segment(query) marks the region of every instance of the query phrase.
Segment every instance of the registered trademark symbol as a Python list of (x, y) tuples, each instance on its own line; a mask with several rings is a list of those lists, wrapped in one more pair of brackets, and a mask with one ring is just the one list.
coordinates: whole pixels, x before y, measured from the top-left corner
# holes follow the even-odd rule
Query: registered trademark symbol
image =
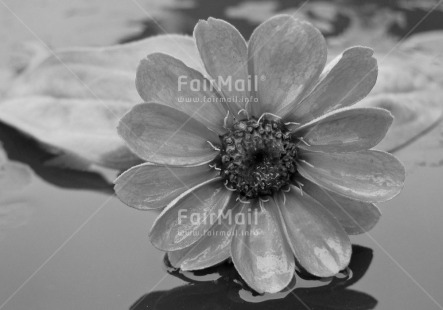
[(261, 75), (260, 79), (261, 81), (265, 81), (266, 80), (266, 76), (265, 75)]

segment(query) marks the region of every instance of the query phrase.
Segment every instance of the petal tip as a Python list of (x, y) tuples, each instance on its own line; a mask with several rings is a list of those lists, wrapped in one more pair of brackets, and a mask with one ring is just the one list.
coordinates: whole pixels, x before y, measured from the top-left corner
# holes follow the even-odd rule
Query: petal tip
[(372, 48), (365, 46), (361, 46), (357, 45), (359, 46), (353, 46), (346, 49), (343, 53), (344, 54), (358, 53), (365, 57), (371, 57), (374, 55), (374, 51)]

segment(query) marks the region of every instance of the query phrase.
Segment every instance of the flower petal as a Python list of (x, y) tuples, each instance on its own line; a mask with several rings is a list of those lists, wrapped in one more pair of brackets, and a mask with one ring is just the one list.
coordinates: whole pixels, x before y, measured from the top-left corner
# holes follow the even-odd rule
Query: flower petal
[(369, 203), (353, 200), (320, 187), (304, 178), (301, 182), (303, 185), (302, 190), (321, 204), (326, 209), (331, 213), (349, 235), (353, 235), (365, 233), (373, 228), (380, 218), (381, 214), (377, 206), (372, 203)]
[(299, 146), (304, 149), (311, 151), (332, 152), (349, 152), (365, 150), (369, 149), (375, 146), (383, 139), (392, 123), (393, 118), (387, 110), (372, 108), (353, 108), (338, 110), (328, 114), (296, 129), (292, 135), (296, 137), (302, 137), (306, 144), (300, 143)]
[(168, 205), (162, 212), (156, 220), (150, 232), (150, 239), (153, 245), (159, 249), (165, 251), (174, 251), (182, 249), (191, 245), (201, 238), (212, 226), (214, 220), (219, 216), (221, 211), (225, 208), (230, 200), (232, 193), (231, 191), (226, 190), (221, 178), (217, 177), (196, 186), (188, 190), (179, 196)]
[(226, 115), (226, 110), (221, 102), (221, 97), (211, 87), (211, 83), (199, 72), (187, 66), (181, 61), (171, 56), (159, 53), (155, 53), (149, 55), (141, 61), (137, 71), (136, 80), (136, 87), (142, 99), (146, 102), (154, 102), (166, 105), (179, 110), (193, 117), (215, 132), (220, 134), (224, 132), (223, 127), (223, 120)]
[[(293, 255), (290, 248), (285, 239), (282, 229), (282, 224), (274, 201), (271, 198), (268, 203), (263, 203), (260, 207), (252, 209), (247, 205), (243, 205), (242, 212), (244, 220), (237, 222), (236, 230), (232, 242), (231, 253), (232, 259), (236, 269), (249, 286), (258, 292), (276, 293), (285, 288), (291, 282), (295, 269), (295, 264)], [(249, 209), (253, 213), (248, 213)]]
[(198, 270), (210, 267), (222, 262), (230, 257), (231, 240), (234, 232), (235, 224), (234, 220), (233, 220), (241, 207), (238, 202), (235, 201), (236, 198), (232, 194), (231, 200), (221, 216), (206, 234), (202, 238), (192, 245), (190, 247), (168, 253), (168, 257), (172, 265), (184, 271), (189, 270)]
[(298, 164), (298, 171), (302, 176), (320, 186), (337, 193), (356, 200), (367, 202), (379, 202), (389, 200), (398, 194), (401, 190), (403, 186), (405, 178), (405, 171), (403, 165), (393, 156), (384, 152), (372, 150), (352, 153), (330, 153), (310, 152), (304, 151), (299, 153), (301, 159)]
[(135, 105), (121, 120), (118, 127), (118, 131), (132, 151), (143, 159), (147, 161), (159, 164), (176, 165), (193, 165), (211, 161), (216, 156), (216, 152), (207, 141), (217, 143), (219, 140), (218, 136), (190, 116), (182, 112), (164, 105), (151, 103)]
[[(210, 18), (206, 21), (200, 19), (194, 30), (194, 36), (202, 59), (207, 71), (212, 78), (216, 80), (216, 85), (220, 84), (221, 90), (225, 97), (232, 99), (232, 107), (236, 113), (243, 108), (242, 102), (238, 102), (240, 98), (249, 98), (248, 82), (247, 53), (247, 45), (243, 37), (235, 27), (228, 23), (219, 19)], [(230, 79), (231, 83), (226, 85), (221, 81), (229, 81)]]
[(159, 166), (147, 163), (133, 167), (122, 174), (115, 180), (115, 192), (119, 199), (127, 205), (137, 209), (144, 210), (163, 208), (174, 199), (188, 189), (200, 184), (209, 179), (212, 179), (218, 173), (205, 164), (205, 165), (194, 167), (172, 167)]
[(257, 95), (263, 106), (256, 104), (251, 104), (252, 111), (255, 116), (259, 116), (264, 112), (276, 113), (280, 109), (292, 103), (301, 100), (312, 87), (324, 68), (326, 62), (327, 52), (325, 40), (319, 31), (309, 23), (292, 17), (288, 15), (278, 15), (268, 20), (256, 28), (251, 36), (248, 49), (249, 71), (252, 81), (257, 81)]
[(372, 57), (373, 53), (372, 49), (364, 47), (353, 47), (346, 50), (329, 64), (325, 69), (320, 78), (320, 81), (309, 95), (294, 109), (287, 109), (279, 113), (289, 120), (304, 123), (316, 118), (326, 113), (334, 110), (352, 105), (366, 96), (372, 89), (376, 81), (378, 72), (376, 59)]
[(285, 194), (285, 200), (281, 194), (276, 197), (277, 203), (285, 224), (285, 231), (290, 244), (295, 256), (303, 268), (313, 275), (321, 277), (327, 277), (335, 275), (349, 264), (352, 250), (350, 239), (337, 221), (332, 217), (330, 213), (311, 197), (303, 192), (303, 196), (296, 187), (292, 187), (290, 192)]

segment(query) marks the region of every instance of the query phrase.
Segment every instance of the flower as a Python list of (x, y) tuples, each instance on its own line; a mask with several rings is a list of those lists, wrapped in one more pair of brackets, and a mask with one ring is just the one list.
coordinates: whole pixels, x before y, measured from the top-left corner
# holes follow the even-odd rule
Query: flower
[[(135, 310), (158, 309), (167, 309), (176, 308), (178, 304), (182, 310), (224, 309), (237, 310), (265, 310), (270, 309), (270, 302), (273, 308), (288, 309), (346, 309), (350, 310), (363, 309), (374, 309), (378, 301), (370, 295), (348, 288), (362, 279), (371, 264), (373, 256), (371, 249), (353, 244), (353, 253), (349, 268), (353, 272), (341, 277), (336, 277), (329, 280), (320, 279), (316, 281), (305, 281), (306, 287), (299, 283), (293, 283), (278, 295), (274, 294), (258, 295), (244, 290), (238, 275), (231, 264), (224, 264), (216, 268), (209, 268), (204, 271), (183, 273), (177, 270), (171, 269), (169, 265), (164, 266), (169, 274), (188, 283), (165, 291), (152, 291), (138, 299), (131, 309)], [(292, 285), (297, 285), (297, 294), (292, 294)], [(217, 279), (217, 281), (208, 281), (208, 278)]]
[[(248, 285), (258, 292), (279, 292), (289, 284), (297, 268), (319, 277), (333, 276), (348, 265), (351, 257), (351, 243), (348, 235), (362, 233), (372, 228), (381, 214), (374, 203), (388, 200), (399, 194), (404, 182), (404, 168), (393, 155), (372, 149), (382, 140), (392, 122), (392, 116), (388, 111), (376, 108), (349, 108), (369, 93), (377, 79), (377, 64), (371, 49), (364, 47), (351, 47), (325, 67), (327, 52), (325, 41), (320, 32), (310, 24), (287, 15), (278, 15), (258, 26), (247, 44), (236, 28), (224, 21), (211, 18), (196, 25), (194, 36), (205, 69), (200, 72), (187, 66), (179, 59), (160, 53), (151, 54), (141, 61), (137, 72), (136, 87), (145, 103), (137, 105), (121, 119), (118, 130), (132, 151), (147, 162), (129, 169), (117, 179), (115, 189), (119, 198), (129, 206), (143, 210), (164, 208), (150, 231), (150, 239), (154, 246), (166, 252), (172, 264), (184, 270), (203, 269), (231, 258), (236, 269)], [(231, 79), (236, 87), (224, 82), (211, 88), (217, 79), (224, 81)]]

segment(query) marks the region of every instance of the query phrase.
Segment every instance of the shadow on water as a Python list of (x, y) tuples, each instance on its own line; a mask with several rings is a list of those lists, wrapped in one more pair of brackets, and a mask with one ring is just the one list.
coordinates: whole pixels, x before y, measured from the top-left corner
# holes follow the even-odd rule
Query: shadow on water
[(309, 7), (316, 4), (327, 6), (333, 4), (339, 9), (335, 17), (328, 22), (332, 28), (322, 31), (325, 36), (338, 36), (350, 26), (350, 18), (342, 13), (340, 7), (350, 8), (359, 14), (362, 18), (378, 13), (385, 9), (402, 14), (401, 20), (391, 24), (386, 31), (395, 37), (403, 38), (419, 32), (438, 29), (443, 29), (441, 21), (443, 17), (443, 10), (435, 10), (429, 15), (429, 11), (434, 7), (435, 3), (431, 1), (421, 2), (417, 1), (395, 0), (386, 1), (382, 0), (373, 0), (362, 2), (355, 0), (337, 0), (328, 2), (323, 0), (313, 0), (309, 1), (297, 0), (281, 0), (273, 1), (274, 5), (264, 10), (263, 19), (259, 23), (255, 10), (249, 13), (252, 18), (248, 18), (248, 13), (243, 17), (232, 16), (228, 11), (237, 8), (242, 4), (259, 5), (262, 1), (248, 1), (228, 0), (224, 1), (214, 0), (195, 0), (185, 7), (169, 8), (161, 15), (153, 18), (138, 22), (142, 29), (139, 33), (120, 39), (119, 44), (138, 40), (155, 35), (167, 33), (178, 33), (192, 35), (195, 25), (199, 19), (206, 19), (210, 17), (223, 19), (236, 26), (245, 38), (249, 38), (253, 30), (265, 19), (280, 12), (294, 14), (298, 9), (306, 10), (307, 18), (314, 22), (318, 19), (322, 21), (325, 16), (317, 16), (316, 12), (309, 11)]
[[(220, 1), (218, 0), (195, 0), (189, 7), (177, 8), (171, 8), (162, 16), (156, 16), (155, 19), (148, 19), (139, 23), (142, 27), (142, 31), (137, 34), (120, 39), (119, 43), (125, 43), (138, 40), (155, 35), (167, 33), (179, 33), (191, 35), (195, 26), (199, 19), (206, 19), (209, 17), (224, 19), (234, 25), (240, 30), (242, 34), (248, 38), (258, 23), (254, 23), (241, 18), (230, 18), (226, 13), (227, 8), (236, 6), (243, 1), (233, 0)], [(293, 6), (297, 6), (300, 1), (293, 1)]]
[[(278, 299), (273, 295), (256, 296), (252, 293), (245, 290), (243, 282), (239, 277), (232, 264), (225, 263), (204, 271), (195, 272), (191, 275), (175, 271), (169, 273), (190, 283), (170, 290), (151, 292), (143, 296), (131, 306), (129, 310), (153, 309), (157, 310), (176, 309), (188, 310), (219, 309), (253, 309), (257, 310), (272, 309), (338, 309), (359, 310), (376, 308), (377, 300), (368, 294), (348, 288), (361, 279), (368, 269), (371, 263), (373, 255), (372, 250), (363, 246), (354, 245), (352, 258), (349, 267), (351, 276), (347, 278), (332, 278), (328, 283), (313, 279), (308, 280), (297, 277), (295, 281), (295, 287), (280, 295)], [(217, 279), (213, 279), (215, 273)]]
[(74, 170), (49, 164), (53, 160), (58, 156), (48, 151), (37, 142), (31, 138), (24, 135), (18, 131), (6, 125), (0, 123), (0, 140), (10, 160), (18, 161), (27, 165), (41, 178), (47, 182), (61, 188), (84, 190), (91, 190), (101, 192), (107, 194), (114, 194), (113, 185), (106, 180), (101, 174), (93, 172)]

